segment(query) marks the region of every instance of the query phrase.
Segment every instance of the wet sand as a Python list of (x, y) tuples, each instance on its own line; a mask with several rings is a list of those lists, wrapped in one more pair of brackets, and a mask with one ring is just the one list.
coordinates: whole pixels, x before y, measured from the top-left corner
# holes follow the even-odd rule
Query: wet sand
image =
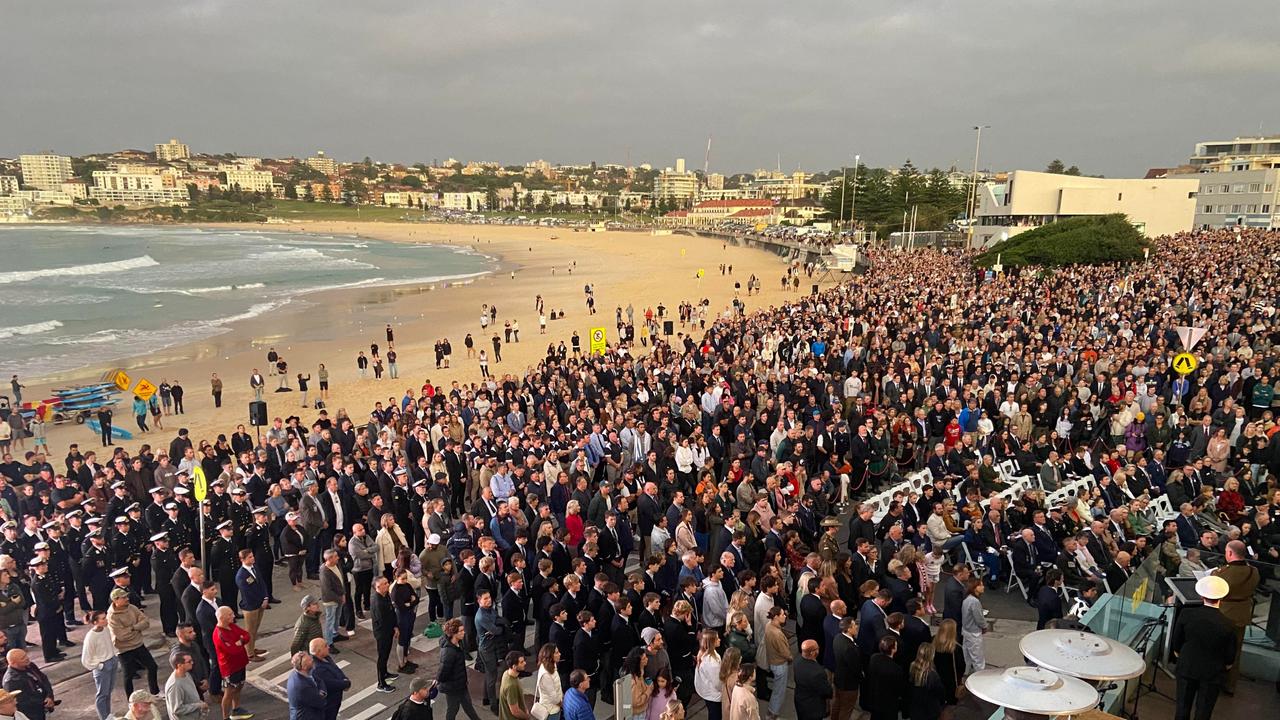
[[(229, 332), (199, 342), (148, 353), (141, 347), (132, 359), (110, 365), (156, 384), (180, 380), (185, 392), (186, 414), (161, 418), (164, 428), (138, 434), (128, 394), (115, 407), (115, 425), (133, 432), (134, 438), (120, 443), (133, 452), (143, 443), (165, 448), (180, 426), (188, 428), (196, 441), (232, 432), (238, 422), (248, 425), (247, 403), (254, 398), (247, 380), (255, 367), (266, 376), (268, 416), (314, 418), (315, 411), (302, 409), (295, 374), (311, 375), (310, 401), (318, 394), (317, 367), (324, 362), (330, 374), (329, 415), (343, 407), (360, 420), (377, 400), (399, 399), (407, 388), (418, 389), (426, 382), (447, 387), (454, 380), (470, 383), (482, 379), (477, 361), (466, 357), (463, 339), (467, 332), (491, 355), (490, 372), (520, 375), (544, 356), (548, 343), (568, 342), (576, 329), (586, 351), (589, 328), (606, 327), (610, 344), (616, 339), (615, 308), (633, 305), (638, 327), (646, 308), (664, 304), (673, 320), (682, 301), (710, 300), (708, 317), (728, 308), (734, 296), (734, 282), (740, 282), (748, 310), (780, 304), (795, 294), (778, 289), (788, 263), (768, 251), (731, 246), (707, 238), (627, 232), (574, 232), (570, 229), (441, 224), (317, 222), (266, 226), (238, 226), (244, 229), (349, 235), (390, 241), (466, 245), (499, 261), (494, 273), (464, 283), (339, 290), (311, 295), (276, 312), (232, 325)], [(386, 358), (385, 324), (394, 326), (400, 379), (358, 379), (356, 355), (375, 341)], [(51, 388), (98, 380), (106, 366), (41, 379), (34, 368), (22, 375), (25, 400), (47, 397)], [(70, 442), (78, 442), (83, 450), (99, 446), (97, 435), (82, 425), (48, 425), (49, 446), (58, 468)], [(508, 320), (519, 320), (520, 343), (503, 344), (503, 363), (492, 362), (491, 336)], [(273, 346), (289, 363), (291, 393), (273, 393), (279, 378), (269, 376), (266, 355)], [(447, 336), (453, 345), (452, 368), (434, 368), (434, 342)], [(547, 334), (540, 335), (535, 299), (541, 293), (547, 311), (565, 309), (565, 318), (548, 321)], [(209, 380), (215, 371), (224, 380), (223, 407), (214, 409)], [(484, 303), (498, 306), (498, 320), (482, 333), (478, 320)], [(586, 283), (594, 285), (597, 314), (589, 316), (583, 291)], [(745, 287), (753, 272), (762, 282), (761, 294), (745, 297)], [(733, 264), (732, 276), (720, 275), (719, 264)]]

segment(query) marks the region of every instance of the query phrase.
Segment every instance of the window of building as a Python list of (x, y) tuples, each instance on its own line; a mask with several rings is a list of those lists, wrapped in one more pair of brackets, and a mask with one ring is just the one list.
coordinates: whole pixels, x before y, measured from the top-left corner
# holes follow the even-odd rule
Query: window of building
[(1232, 188), (1231, 192), (1236, 193), (1240, 193), (1244, 192), (1246, 187), (1244, 183), (1238, 183), (1233, 185), (1232, 184)]
[(1258, 204), (1248, 204), (1246, 212), (1251, 214), (1258, 213), (1257, 207), (1258, 209)]
[(1205, 205), (1203, 208), (1203, 213), (1207, 214), (1211, 214), (1213, 211), (1213, 206), (1211, 205)]
[(1231, 213), (1235, 214), (1240, 212), (1241, 205), (1239, 204), (1233, 204), (1231, 207)]
[(1271, 205), (1269, 204), (1263, 204), (1261, 207), (1261, 212), (1265, 214), (1266, 213), (1270, 213), (1271, 209)]
[(1224, 184), (1220, 186), (1220, 188), (1219, 192), (1224, 193), (1229, 193), (1230, 191), (1230, 186), (1225, 184)]
[(1273, 192), (1273, 187), (1274, 187), (1272, 183), (1266, 183), (1264, 186), (1264, 192), (1269, 193)]
[(1201, 194), (1212, 194), (1214, 191), (1214, 186), (1210, 185), (1206, 185), (1201, 192)]
[(1261, 183), (1250, 183), (1248, 192), (1253, 193), (1257, 193), (1261, 191)]
[(1123, 194), (1121, 193), (1117, 193), (1117, 202), (1122, 201)]

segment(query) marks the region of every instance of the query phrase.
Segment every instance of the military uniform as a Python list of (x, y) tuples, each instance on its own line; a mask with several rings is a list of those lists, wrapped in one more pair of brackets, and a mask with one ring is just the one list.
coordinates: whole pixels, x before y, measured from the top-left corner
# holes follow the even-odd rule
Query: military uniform
[(274, 559), (270, 543), (270, 529), (268, 525), (255, 523), (249, 529), (246, 535), (246, 548), (253, 552), (255, 561), (255, 567), (259, 569), (259, 574), (267, 592), (268, 598), (274, 598), (272, 571), (274, 564)]
[(1254, 593), (1260, 581), (1258, 569), (1243, 561), (1235, 561), (1219, 567), (1212, 573), (1227, 581), (1230, 590), (1222, 600), (1219, 608), (1221, 612), (1235, 626), (1235, 659), (1228, 671), (1223, 687), (1227, 692), (1234, 692), (1239, 676), (1243, 639), (1248, 625), (1252, 622)]
[(67, 634), (62, 611), (62, 595), (64, 591), (58, 579), (50, 571), (42, 575), (36, 574), (32, 581), (32, 589), (35, 599), (37, 620), (41, 635), (42, 648), (45, 661), (50, 662), (63, 656), (58, 648), (58, 644), (70, 645)]
[(194, 529), (189, 521), (181, 517), (181, 512), (179, 508), (178, 519), (167, 517), (161, 522), (159, 529), (155, 532), (165, 532), (170, 541), (170, 548), (176, 551), (191, 547), (198, 557), (200, 549), (192, 547), (198, 531)]
[(175, 636), (179, 617), (179, 601), (170, 582), (179, 565), (179, 561), (175, 552), (172, 548), (161, 549), (157, 548), (152, 552), (151, 563), (152, 576), (156, 579), (157, 591), (159, 595), (161, 621), (163, 634), (167, 636)]
[(837, 518), (829, 517), (823, 520), (821, 524), (824, 530), (818, 544), (818, 552), (824, 561), (833, 561), (840, 550), (838, 541), (835, 534), (828, 532), (825, 528), (835, 527), (839, 528), (839, 521)]
[(57, 578), (57, 582), (63, 591), (61, 604), (65, 623), (69, 625), (80, 624), (75, 618), (74, 603), (76, 596), (76, 590), (75, 577), (70, 555), (63, 538), (48, 540), (49, 554), (49, 573)]
[(234, 609), (238, 607), (238, 593), (235, 581), (235, 575), (239, 566), (238, 555), (238, 549), (234, 539), (221, 536), (212, 541), (209, 547), (209, 559), (207, 565), (210, 578), (219, 583), (219, 596), (221, 603)]
[(232, 522), (233, 536), (237, 543), (238, 550), (248, 548), (247, 541), (248, 531), (253, 525), (253, 515), (251, 506), (246, 502), (233, 501), (229, 508), (229, 518)]
[(90, 543), (84, 550), (82, 559), (80, 563), (82, 580), (91, 595), (93, 609), (105, 612), (109, 606), (109, 593), (111, 589), (112, 583), (109, 577), (110, 567), (110, 556), (105, 546), (100, 548)]

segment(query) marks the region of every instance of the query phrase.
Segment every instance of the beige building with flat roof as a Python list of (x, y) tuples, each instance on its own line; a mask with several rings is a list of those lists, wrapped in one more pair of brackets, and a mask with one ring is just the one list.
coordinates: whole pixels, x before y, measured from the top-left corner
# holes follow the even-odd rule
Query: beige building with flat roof
[(167, 143), (159, 144), (155, 144), (155, 152), (157, 161), (164, 162), (186, 159), (190, 157), (190, 151), (188, 145), (180, 142), (176, 139), (171, 138)]
[(45, 190), (58, 190), (63, 182), (73, 177), (71, 157), (51, 154), (31, 154), (29, 155), (20, 155), (19, 160), (23, 185), (29, 188)]
[(1073, 176), (1018, 170), (1012, 172), (1006, 182), (980, 185), (973, 242), (975, 247), (989, 246), (1024, 231), (1066, 218), (1123, 213), (1147, 237), (1192, 230), (1200, 181), (1195, 176), (1154, 179), (1116, 179)]

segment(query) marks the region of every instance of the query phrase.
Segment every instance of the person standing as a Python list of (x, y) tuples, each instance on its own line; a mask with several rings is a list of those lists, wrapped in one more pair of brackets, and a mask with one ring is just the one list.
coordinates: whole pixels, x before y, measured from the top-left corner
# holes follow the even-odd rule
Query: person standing
[[(14, 649), (7, 652), (5, 657), (8, 663), (8, 667), (3, 676), (3, 691), (11, 697), (17, 696), (16, 710), (31, 720), (45, 720), (47, 713), (55, 708), (55, 696), (50, 682), (44, 673), (31, 661), (25, 650)], [(0, 701), (0, 713), (8, 703)]]
[(249, 383), (254, 395), (256, 401), (260, 401), (263, 399), (265, 380), (258, 369), (254, 367)]
[(498, 663), (506, 642), (506, 627), (504, 619), (498, 616), (491, 593), (483, 589), (477, 595), (478, 609), (475, 620), (477, 636), (479, 664), (483, 666), (484, 676), (483, 701), (496, 715), (499, 711), (498, 692), (497, 688), (500, 672)]
[(430, 698), (432, 687), (431, 681), (423, 677), (414, 677), (410, 684), (410, 693), (397, 708), (389, 720), (433, 720)]
[[(794, 701), (797, 720), (821, 720), (828, 716), (828, 700), (834, 696), (834, 690), (825, 669), (817, 661), (819, 646), (815, 640), (807, 639), (801, 645), (801, 658), (795, 662), (795, 680)], [(718, 720), (713, 714), (709, 720)]]
[(223, 684), (223, 694), (221, 705), (224, 718), (228, 720), (249, 720), (254, 716), (238, 705), (246, 676), (246, 669), (249, 661), (246, 648), (250, 640), (248, 633), (234, 623), (234, 611), (230, 607), (222, 606), (217, 609), (216, 616), (217, 624), (213, 630), (213, 643)]
[(332, 658), (328, 644), (324, 642), (323, 638), (316, 638), (311, 641), (309, 648), (314, 664), (312, 670), (313, 676), (323, 684), (327, 694), (326, 699), (325, 720), (336, 720), (342, 703), (343, 695), (351, 686), (350, 680)]
[[(389, 583), (385, 577), (379, 576), (374, 583), (374, 592), (371, 604), (372, 630), (376, 642), (377, 652), (376, 666), (378, 679), (376, 687), (377, 692), (389, 693), (395, 690), (389, 683), (399, 676), (388, 672), (387, 665), (396, 636), (397, 627), (395, 610), (391, 600)], [(463, 688), (466, 693), (464, 681)]]
[(863, 679), (863, 660), (856, 642), (857, 628), (855, 619), (850, 616), (842, 617), (839, 623), (840, 634), (835, 637), (833, 642), (834, 664), (833, 678), (834, 686), (834, 695), (830, 710), (832, 720), (848, 720), (857, 708), (858, 695)]
[(59, 643), (68, 645), (64, 618), (62, 611), (62, 596), (63, 590), (54, 576), (49, 573), (47, 560), (37, 556), (28, 563), (34, 572), (31, 581), (31, 588), (36, 608), (36, 618), (39, 626), (45, 663), (56, 662), (67, 657), (58, 647)]
[(167, 637), (174, 637), (179, 620), (179, 598), (175, 592), (171, 581), (179, 566), (179, 559), (170, 545), (168, 533), (160, 531), (150, 537), (153, 547), (151, 558), (152, 575), (160, 601), (160, 614), (163, 634)]
[(338, 563), (339, 557), (336, 550), (326, 549), (323, 556), (323, 563), (320, 569), (321, 602), (323, 607), (324, 617), (323, 635), (331, 650), (339, 631), (338, 627), (342, 609), (347, 601), (346, 580)]
[(469, 720), (479, 720), (469, 693), (466, 662), (466, 652), (463, 645), (467, 635), (466, 627), (459, 619), (455, 618), (445, 622), (443, 627), (444, 643), (441, 648), (439, 671), (437, 678), (439, 691), (444, 694), (446, 701), (446, 720), (455, 720), (460, 706)]
[(774, 606), (767, 613), (768, 623), (765, 629), (764, 640), (766, 647), (767, 660), (772, 678), (772, 692), (769, 701), (769, 710), (766, 716), (767, 720), (778, 720), (786, 693), (789, 667), (793, 661), (793, 656), (788, 639), (782, 629), (786, 622), (787, 612), (783, 606)]
[(18, 374), (13, 374), (11, 380), (11, 386), (13, 398), (13, 403), (15, 407), (21, 407), (22, 403), (22, 391), (26, 386), (20, 383)]
[(310, 654), (300, 650), (291, 657), (293, 671), (287, 679), (287, 689), (289, 708), (289, 720), (324, 720), (327, 703), (327, 693), (324, 686), (312, 673), (314, 662)]
[(1197, 580), (1196, 591), (1203, 601), (1203, 605), (1186, 607), (1180, 612), (1170, 638), (1170, 650), (1177, 660), (1175, 673), (1177, 682), (1174, 720), (1190, 720), (1194, 716), (1195, 720), (1210, 720), (1219, 694), (1223, 688), (1229, 671), (1236, 659), (1236, 626), (1221, 610), (1222, 601), (1230, 592), (1231, 588), (1226, 580), (1216, 575), (1210, 575)]
[(306, 408), (308, 407), (307, 399), (308, 393), (309, 383), (312, 379), (310, 374), (304, 376), (302, 373), (298, 373), (296, 377), (299, 387), (301, 403), (301, 407)]
[(150, 626), (150, 620), (134, 605), (129, 600), (129, 592), (123, 588), (115, 588), (110, 595), (111, 606), (106, 615), (112, 638), (124, 672), (126, 696), (133, 693), (133, 676), (136, 671), (146, 669), (149, 689), (154, 695), (160, 693), (157, 664), (144, 643), (143, 632)]
[(220, 408), (221, 406), (223, 389), (223, 381), (218, 377), (217, 373), (211, 373), (211, 392), (214, 400), (215, 408)]
[(499, 691), (498, 712), (499, 720), (530, 720), (529, 710), (525, 706), (523, 693), (519, 681), (527, 662), (525, 655), (521, 651), (511, 650), (505, 657), (506, 670), (503, 674)]
[(107, 629), (107, 617), (104, 611), (91, 611), (85, 619), (90, 627), (83, 640), (81, 661), (83, 666), (91, 672), (96, 690), (95, 705), (99, 720), (105, 720), (111, 713), (111, 697), (114, 687), (115, 677), (119, 662), (111, 634)]
[(980, 598), (985, 590), (985, 586), (980, 578), (972, 577), (966, 582), (966, 596), (962, 605), (962, 641), (966, 663), (971, 672), (979, 671), (985, 668), (985, 657), (983, 636), (987, 631), (987, 624)]
[(174, 414), (184, 414), (185, 412), (183, 401), (185, 391), (178, 380), (175, 380), (170, 388), (170, 394), (173, 400)]
[(96, 412), (96, 418), (99, 424), (102, 447), (107, 447), (112, 445), (112, 424), (113, 410), (108, 406), (100, 407)]
[(196, 662), (190, 653), (180, 650), (173, 653), (170, 659), (174, 671), (167, 680), (164, 689), (164, 697), (170, 720), (205, 720), (209, 706), (203, 700), (200, 695), (192, 673)]
[(263, 654), (256, 649), (256, 641), (264, 610), (269, 609), (269, 599), (266, 585), (259, 576), (256, 566), (255, 552), (249, 548), (239, 551), (241, 566), (234, 577), (238, 592), (238, 603), (243, 615), (246, 630), (250, 637), (247, 653), (251, 660), (260, 661)]
[(700, 634), (700, 646), (695, 660), (694, 683), (696, 693), (701, 697), (707, 708), (708, 720), (720, 720), (722, 716), (723, 702), (723, 686), (720, 680), (722, 659), (718, 651), (720, 642), (718, 633), (712, 629), (703, 629)]
[(1220, 613), (1234, 624), (1235, 630), (1235, 651), (1222, 690), (1228, 694), (1233, 694), (1238, 680), (1243, 641), (1246, 630), (1253, 620), (1254, 594), (1260, 582), (1259, 570), (1247, 562), (1246, 544), (1238, 539), (1227, 543), (1225, 550), (1226, 564), (1214, 569), (1213, 574), (1227, 582), (1230, 591), (1221, 599)]

